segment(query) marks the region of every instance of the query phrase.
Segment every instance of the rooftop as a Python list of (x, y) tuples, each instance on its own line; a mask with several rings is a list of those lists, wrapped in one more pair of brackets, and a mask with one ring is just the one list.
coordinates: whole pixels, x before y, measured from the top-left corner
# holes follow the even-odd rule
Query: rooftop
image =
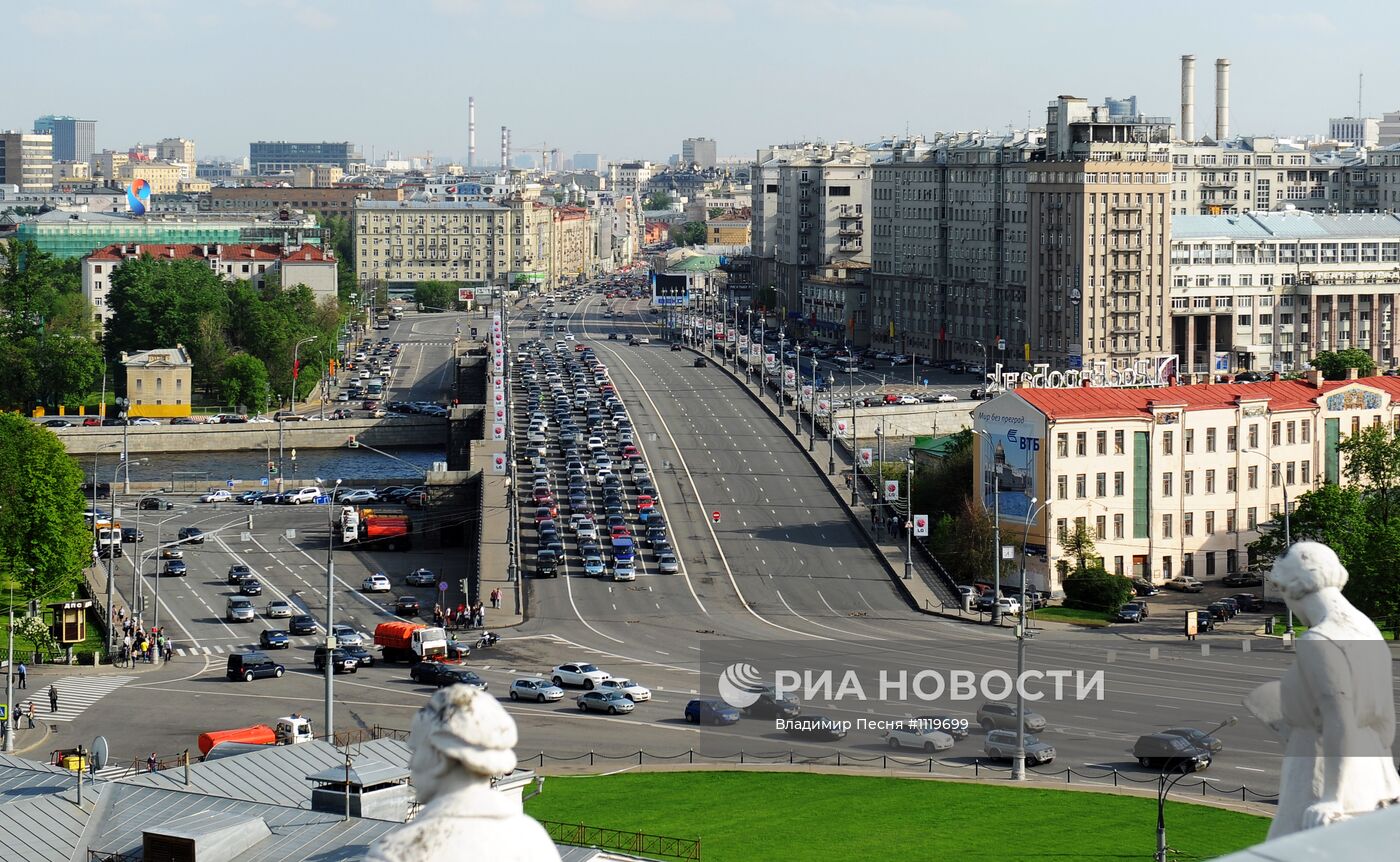
[(467, 199), (383, 201), (359, 199), (355, 204), (355, 210), (480, 210), (505, 211), (509, 208), (488, 201)]
[(274, 244), (157, 244), (117, 243), (95, 250), (84, 259), (96, 262), (120, 262), (139, 256), (147, 256), (172, 259), (199, 259), (225, 261), (248, 261), (294, 259), (298, 262), (331, 262), (335, 260), (333, 253), (310, 245), (303, 245), (297, 248), (287, 248)]
[(122, 364), (128, 368), (141, 367), (188, 367), (192, 365), (192, 360), (183, 345), (177, 345), (173, 348), (153, 349), (129, 355), (124, 352), (121, 355)]
[(1256, 212), (1237, 215), (1182, 215), (1172, 216), (1172, 239), (1241, 239), (1268, 240), (1350, 238), (1400, 238), (1400, 216), (1390, 213), (1318, 213), (1298, 211)]

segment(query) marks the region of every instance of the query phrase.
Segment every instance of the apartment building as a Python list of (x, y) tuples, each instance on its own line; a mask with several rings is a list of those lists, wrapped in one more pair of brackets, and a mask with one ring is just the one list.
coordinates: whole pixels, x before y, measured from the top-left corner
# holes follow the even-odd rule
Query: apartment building
[(1252, 384), (1205, 384), (1144, 389), (1016, 389), (991, 400), (973, 410), (973, 428), (978, 435), (974, 490), (991, 510), (994, 493), (999, 493), (1003, 532), (1028, 530), (1028, 582), (1040, 589), (1061, 590), (1056, 562), (1067, 561), (1065, 542), (1078, 525), (1086, 528), (1107, 571), (1161, 582), (1176, 575), (1213, 576), (1244, 569), (1254, 563), (1247, 546), (1259, 535), (1258, 526), (1281, 514), (1285, 505), (1323, 482), (1344, 481), (1337, 443), (1373, 423), (1400, 430), (1400, 379), (1381, 377), (1323, 383), (1315, 373), (1309, 379), (1268, 381)]
[(551, 226), (552, 240), (549, 245), (552, 259), (550, 269), (556, 286), (575, 279), (591, 275), (596, 272), (596, 252), (597, 232), (589, 212), (585, 208), (573, 206), (552, 207), (551, 214), (553, 222)]
[(701, 137), (697, 138), (687, 138), (682, 141), (681, 165), (686, 166), (697, 165), (700, 169), (714, 168), (717, 163), (717, 143), (712, 139)]
[(1293, 211), (1227, 216), (1177, 216), (1172, 221), (1170, 305), (1173, 351), (1180, 357), (1182, 372), (1198, 374), (1246, 371), (1289, 371), (1303, 367), (1318, 351), (1358, 348), (1369, 352), (1377, 365), (1395, 367), (1400, 356), (1395, 314), (1400, 297), (1400, 218), (1392, 213), (1323, 214)]
[(125, 185), (138, 178), (143, 179), (150, 183), (152, 195), (177, 194), (180, 190), (180, 184), (186, 171), (185, 167), (174, 163), (162, 161), (127, 161), (117, 170), (117, 179)]
[(1268, 137), (1242, 137), (1222, 142), (1174, 143), (1171, 149), (1172, 173), (1171, 213), (1212, 215), (1241, 213), (1259, 210), (1308, 209), (1317, 211), (1349, 207), (1343, 196), (1343, 178), (1349, 166), (1366, 163), (1357, 150), (1310, 151), (1299, 145)]
[(284, 209), (296, 209), (349, 218), (353, 215), (356, 201), (362, 198), (379, 201), (397, 202), (404, 199), (404, 190), (400, 188), (337, 187), (333, 188), (289, 187), (214, 187), (197, 201), (200, 212), (277, 212)]
[(0, 184), (18, 186), (21, 192), (34, 193), (51, 191), (53, 184), (53, 135), (16, 131), (0, 131)]
[(869, 264), (843, 259), (821, 267), (803, 279), (801, 287), (801, 314), (813, 338), (827, 344), (863, 347), (868, 345), (871, 331), (869, 288)]
[(1026, 342), (1026, 291), (1028, 282), (1027, 165), (1044, 146), (1042, 131), (999, 136), (974, 133), (942, 135), (931, 141), (917, 138), (893, 142), (889, 157), (873, 166), (870, 288), (872, 294), (869, 341), (877, 347), (924, 357), (984, 359), (984, 345), (1020, 361)]
[(260, 141), (249, 143), (250, 172), (256, 174), (275, 174), (305, 166), (334, 165), (349, 173), (353, 173), (364, 166), (364, 157), (355, 145), (349, 142), (307, 142)]
[(354, 209), (357, 276), (362, 283), (385, 283), (391, 292), (411, 292), (416, 282), (427, 280), (467, 282), (484, 285), (501, 283), (510, 269), (513, 236), (510, 207), (483, 201), (456, 201), (422, 200), (391, 201), (356, 200)]
[(608, 165), (609, 177), (609, 187), (616, 196), (633, 196), (639, 200), (645, 196), (646, 188), (653, 175), (659, 171), (660, 167), (647, 161), (635, 161), (618, 163)]
[(54, 161), (89, 161), (95, 151), (95, 120), (80, 119), (69, 116), (46, 115), (35, 119), (34, 132), (38, 134), (51, 134), (53, 141), (52, 148)]

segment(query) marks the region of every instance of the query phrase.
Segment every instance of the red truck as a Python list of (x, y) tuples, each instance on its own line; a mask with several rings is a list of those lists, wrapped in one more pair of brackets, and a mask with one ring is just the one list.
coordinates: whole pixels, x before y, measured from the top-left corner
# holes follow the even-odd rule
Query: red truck
[(406, 622), (392, 621), (378, 624), (374, 633), (374, 644), (381, 648), (384, 661), (391, 662), (430, 660), (441, 660), (447, 658), (448, 646), (446, 632), (441, 628)]
[(412, 522), (408, 516), (401, 513), (377, 512), (373, 509), (344, 506), (341, 514), (342, 542), (346, 544), (371, 545), (375, 548), (390, 551), (411, 549)]
[(309, 720), (297, 714), (278, 719), (276, 728), (265, 724), (259, 724), (247, 727), (201, 733), (197, 741), (201, 753), (207, 756), (214, 747), (222, 743), (241, 743), (251, 745), (287, 745), (308, 742), (313, 739), (311, 725)]

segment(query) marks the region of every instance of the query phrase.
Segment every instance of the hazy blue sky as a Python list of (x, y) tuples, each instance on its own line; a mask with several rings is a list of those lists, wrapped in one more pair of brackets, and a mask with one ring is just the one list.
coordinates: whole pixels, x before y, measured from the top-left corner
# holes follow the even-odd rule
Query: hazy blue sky
[(1167, 5), (1085, 0), (501, 0), (16, 0), (6, 11), (6, 86), (0, 93), (0, 128), (28, 128), (41, 113), (73, 114), (97, 119), (100, 149), (179, 135), (194, 139), (202, 156), (246, 156), (250, 139), (352, 140), (374, 155), (433, 153), (436, 161), (466, 158), (466, 97), (477, 97), (477, 162), (497, 162), (500, 125), (511, 126), (516, 149), (545, 142), (566, 154), (601, 151), (606, 158), (667, 158), (687, 135), (716, 137), (721, 155), (750, 155), (759, 145), (810, 138), (872, 140), (889, 133), (1016, 126), (1043, 123), (1045, 104), (1057, 95), (1138, 95), (1141, 111), (1175, 117), (1179, 112), (1179, 54), (1197, 54), (1197, 129), (1209, 134), (1214, 122), (1214, 58), (1232, 58), (1232, 131), (1289, 134), (1324, 132), (1328, 117), (1355, 112), (1358, 72), (1365, 71), (1365, 113), (1400, 109), (1400, 52), (1394, 51), (1400, 4), (1370, 3), (1345, 8), (1286, 0), (1249, 4), (1181, 0)]

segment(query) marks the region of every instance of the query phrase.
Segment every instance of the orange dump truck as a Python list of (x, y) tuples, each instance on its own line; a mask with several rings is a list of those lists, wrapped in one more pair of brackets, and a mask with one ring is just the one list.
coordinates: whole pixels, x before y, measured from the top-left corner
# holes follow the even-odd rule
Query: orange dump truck
[(207, 732), (201, 734), (198, 738), (198, 746), (202, 755), (207, 755), (214, 746), (224, 742), (235, 742), (259, 745), (272, 745), (277, 743), (277, 735), (273, 728), (264, 724), (260, 724), (242, 728)]
[(390, 662), (412, 661), (445, 657), (447, 650), (447, 638), (444, 629), (415, 623), (392, 621), (379, 624), (374, 631), (374, 644), (381, 648), (384, 660)]

